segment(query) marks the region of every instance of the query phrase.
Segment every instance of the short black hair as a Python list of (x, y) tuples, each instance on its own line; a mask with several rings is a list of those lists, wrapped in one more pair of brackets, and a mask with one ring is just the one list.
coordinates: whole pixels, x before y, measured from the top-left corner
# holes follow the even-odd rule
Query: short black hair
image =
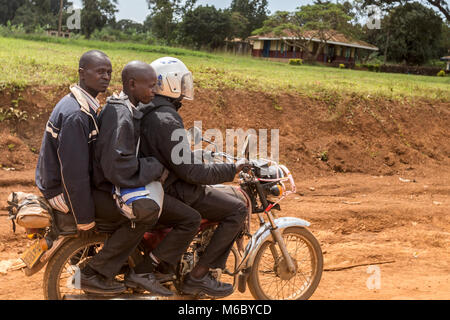
[(109, 58), (104, 52), (97, 50), (92, 50), (83, 54), (79, 62), (79, 68), (86, 68), (95, 58), (99, 58), (103, 59), (105, 58), (109, 60)]
[(156, 74), (154, 70), (152, 66), (144, 62), (140, 61), (132, 61), (125, 66), (122, 72), (122, 81), (124, 86), (128, 86), (128, 84), (129, 80), (137, 77), (142, 74), (146, 74), (150, 72), (151, 72), (155, 73), (156, 78)]

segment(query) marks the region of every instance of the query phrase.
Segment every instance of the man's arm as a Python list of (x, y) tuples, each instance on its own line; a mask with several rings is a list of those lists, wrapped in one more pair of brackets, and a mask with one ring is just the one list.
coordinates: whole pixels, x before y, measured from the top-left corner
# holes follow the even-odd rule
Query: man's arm
[(96, 153), (99, 157), (101, 166), (104, 172), (105, 178), (115, 185), (122, 188), (135, 188), (144, 186), (159, 179), (162, 175), (164, 168), (162, 164), (155, 158), (151, 157), (143, 158), (137, 158), (133, 122), (130, 112), (125, 106), (110, 104), (105, 108), (101, 117), (101, 131), (97, 140)]
[(90, 163), (89, 148), (89, 129), (88, 120), (83, 118), (81, 113), (76, 113), (67, 118), (63, 124), (60, 133), (57, 153), (60, 164), (62, 181), (64, 189), (69, 201), (68, 205), (75, 217), (79, 230), (88, 227), (95, 223), (95, 208), (91, 190), (91, 184), (89, 168)]
[[(169, 165), (168, 170), (176, 174), (181, 179), (191, 184), (212, 185), (227, 182), (232, 182), (236, 174), (236, 168), (235, 164), (226, 163), (218, 164), (196, 164), (194, 152), (192, 152), (185, 132), (183, 123), (178, 114), (173, 114), (165, 113), (164, 121), (162, 121), (158, 132), (158, 148), (164, 159), (164, 162)], [(185, 163), (178, 164), (180, 161), (174, 161), (173, 157), (179, 157), (182, 159), (190, 160)], [(178, 141), (172, 141), (172, 134), (175, 132), (174, 138), (178, 138)]]

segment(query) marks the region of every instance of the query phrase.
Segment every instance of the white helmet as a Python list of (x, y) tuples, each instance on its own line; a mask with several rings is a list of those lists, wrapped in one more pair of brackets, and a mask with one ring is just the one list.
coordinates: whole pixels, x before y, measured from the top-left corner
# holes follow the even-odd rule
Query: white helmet
[(192, 74), (180, 59), (169, 57), (165, 57), (156, 60), (150, 64), (155, 70), (157, 77), (157, 85), (156, 94), (176, 99), (181, 97), (188, 100), (194, 100), (194, 87)]

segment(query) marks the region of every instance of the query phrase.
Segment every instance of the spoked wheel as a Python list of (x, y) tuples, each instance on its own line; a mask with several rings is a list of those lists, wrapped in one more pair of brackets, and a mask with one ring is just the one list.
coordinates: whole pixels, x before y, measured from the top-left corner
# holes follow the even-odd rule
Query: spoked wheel
[(80, 271), (92, 257), (100, 251), (106, 239), (106, 235), (97, 235), (89, 239), (84, 240), (77, 238), (70, 240), (64, 244), (50, 261), (45, 271), (44, 278), (44, 296), (46, 300), (63, 300), (69, 296), (73, 297), (80, 296), (85, 294), (82, 290), (78, 289), (80, 284)]
[(287, 249), (296, 269), (295, 273), (290, 273), (286, 262), (281, 252), (278, 247), (272, 240), (268, 240), (263, 243), (256, 255), (248, 281), (249, 288), (255, 299), (262, 300), (304, 300), (309, 299), (316, 289), (320, 281), (323, 268), (323, 255), (319, 244), (317, 240), (307, 229), (300, 227), (291, 227), (284, 230), (283, 236)]

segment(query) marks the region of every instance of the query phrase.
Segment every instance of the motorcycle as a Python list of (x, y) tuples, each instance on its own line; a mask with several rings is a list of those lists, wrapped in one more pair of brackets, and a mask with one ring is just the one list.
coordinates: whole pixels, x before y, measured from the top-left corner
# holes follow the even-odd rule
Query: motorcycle
[[(321, 279), (323, 267), (323, 256), (319, 242), (308, 229), (310, 223), (302, 219), (294, 217), (275, 218), (275, 211), (281, 211), (280, 202), (296, 192), (295, 182), (289, 170), (283, 165), (265, 159), (249, 160), (251, 170), (239, 172), (239, 186), (222, 185), (212, 186), (239, 198), (247, 204), (249, 212), (242, 232), (234, 244), (224, 270), (212, 270), (213, 275), (220, 281), (232, 283), (234, 290), (244, 293), (248, 287), (255, 300), (298, 300), (309, 299), (318, 286)], [(31, 277), (46, 266), (43, 281), (44, 298), (50, 300), (117, 299), (142, 299), (146, 300), (166, 299), (141, 290), (129, 288), (126, 293), (114, 297), (106, 296), (92, 296), (79, 289), (80, 269), (99, 251), (114, 227), (97, 221), (99, 233), (87, 240), (76, 237), (76, 230), (65, 230), (63, 218), (50, 210), (52, 221), (51, 226), (39, 229), (27, 229), (28, 236), (36, 242), (21, 256), (25, 264), (24, 272)], [(181, 289), (181, 284), (184, 278), (194, 267), (207, 246), (219, 223), (203, 220), (196, 236), (192, 241), (187, 252), (183, 254), (174, 276), (162, 277), (159, 281), (174, 292), (176, 299), (197, 299), (210, 298), (206, 296), (186, 296)], [(152, 251), (172, 229), (158, 225), (154, 230), (145, 234), (144, 238), (134, 254), (129, 258), (124, 270), (137, 264), (146, 252)], [(238, 160), (227, 153), (209, 151), (209, 160), (219, 159)], [(214, 145), (213, 143), (202, 138), (199, 129), (193, 128), (188, 131), (196, 142), (201, 141)], [(250, 139), (247, 137), (242, 154), (248, 159)], [(257, 217), (258, 229), (252, 233), (251, 217)], [(11, 220), (16, 219), (17, 209), (10, 210)], [(117, 277), (120, 282), (123, 274)]]

